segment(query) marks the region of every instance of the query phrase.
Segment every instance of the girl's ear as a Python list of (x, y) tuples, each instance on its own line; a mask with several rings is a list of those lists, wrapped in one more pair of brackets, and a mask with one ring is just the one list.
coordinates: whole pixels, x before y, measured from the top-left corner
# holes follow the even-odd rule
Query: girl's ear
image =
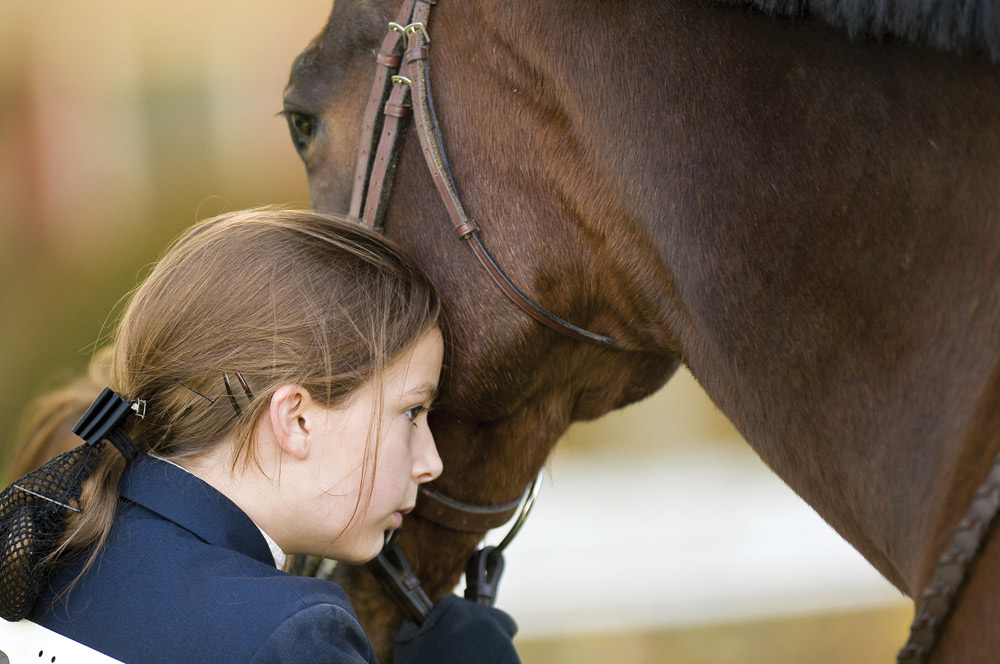
[(297, 459), (302, 460), (306, 458), (309, 450), (311, 423), (308, 413), (313, 402), (308, 392), (300, 386), (290, 384), (279, 387), (271, 397), (269, 409), (269, 419), (276, 441), (280, 448)]

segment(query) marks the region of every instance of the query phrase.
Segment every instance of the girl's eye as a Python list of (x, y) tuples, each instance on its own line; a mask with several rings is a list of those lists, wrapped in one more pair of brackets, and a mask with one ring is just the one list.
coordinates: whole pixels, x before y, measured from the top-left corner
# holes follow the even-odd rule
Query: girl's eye
[(405, 411), (405, 415), (409, 421), (415, 424), (415, 420), (422, 414), (428, 412), (429, 409), (423, 405), (418, 405), (413, 407), (409, 408)]

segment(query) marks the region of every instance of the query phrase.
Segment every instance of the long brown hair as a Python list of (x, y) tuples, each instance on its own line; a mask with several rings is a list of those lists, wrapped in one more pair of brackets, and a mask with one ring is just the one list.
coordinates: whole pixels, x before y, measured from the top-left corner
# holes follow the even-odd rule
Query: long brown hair
[(74, 380), (38, 397), (28, 406), (17, 428), (7, 467), (7, 483), (11, 483), (54, 457), (79, 445), (81, 441), (72, 431), (74, 424), (80, 419), (108, 381), (112, 348), (105, 347), (98, 350), (91, 361), (88, 375)]
[[(271, 394), (282, 385), (293, 383), (303, 387), (322, 405), (332, 408), (347, 402), (366, 381), (379, 380), (388, 365), (438, 323), (440, 305), (433, 287), (409, 259), (379, 235), (357, 224), (306, 211), (259, 209), (222, 215), (197, 225), (174, 244), (133, 295), (120, 320), (112, 346), (109, 386), (128, 400), (141, 399), (146, 402), (145, 418), (130, 418), (127, 430), (138, 448), (172, 460), (200, 455), (226, 439), (236, 441), (233, 463), (255, 463), (257, 422), (267, 412)], [(111, 525), (117, 503), (117, 486), (125, 465), (121, 455), (109, 445), (96, 471), (84, 484), (81, 513), (71, 515), (55, 556), (67, 550), (102, 544)], [(253, 393), (251, 400), (233, 377), (234, 390), (227, 391), (224, 376), (239, 373)], [(376, 437), (369, 436), (367, 457), (377, 458)]]

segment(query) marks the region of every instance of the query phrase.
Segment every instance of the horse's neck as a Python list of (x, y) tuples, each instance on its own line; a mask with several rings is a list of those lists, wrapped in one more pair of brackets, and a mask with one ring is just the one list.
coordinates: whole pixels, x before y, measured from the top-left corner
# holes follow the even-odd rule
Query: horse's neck
[[(511, 130), (503, 142), (481, 151), (481, 164), (506, 151), (558, 157), (559, 168), (546, 169), (547, 159), (520, 163), (519, 184), (511, 194), (548, 202), (523, 209), (547, 209), (554, 196), (580, 226), (579, 251), (560, 254), (560, 274), (598, 274), (605, 309), (584, 324), (660, 352), (681, 354), (703, 386), (770, 466), (898, 586), (916, 593), (941, 539), (973, 488), (951, 482), (976, 439), (993, 453), (998, 437), (978, 430), (974, 416), (999, 362), (1000, 258), (1000, 75), (986, 64), (896, 46), (850, 43), (839, 33), (804, 22), (778, 21), (757, 14), (679, 0), (645, 9), (642, 22), (609, 3), (587, 6), (556, 40), (536, 22), (497, 22), (498, 45), (482, 48), (483, 75), (493, 73), (491, 62), (518, 49), (497, 83), (514, 87), (519, 107), (510, 113)], [(521, 238), (552, 233), (543, 220), (517, 219)], [(551, 270), (555, 254), (545, 253), (535, 272)], [(536, 126), (520, 129), (515, 123), (538, 116)], [(596, 27), (587, 13), (607, 11)], [(613, 298), (615, 293), (629, 293), (627, 306)], [(473, 168), (462, 181), (476, 187)]]
[[(996, 339), (984, 336), (988, 327), (948, 311), (934, 322), (956, 321), (953, 335), (921, 329), (926, 308), (898, 328), (896, 319), (905, 317), (902, 307), (887, 306), (884, 319), (847, 316), (855, 303), (839, 296), (850, 293), (830, 291), (831, 299), (811, 302), (817, 310), (840, 311), (834, 319), (798, 310), (798, 301), (758, 308), (760, 315), (726, 317), (715, 312), (688, 346), (692, 371), (769, 465), (896, 584), (911, 592), (917, 591), (938, 549), (969, 501), (970, 490), (983, 479), (998, 445), (997, 428), (983, 428), (981, 410), (997, 406), (995, 378), (990, 369), (999, 365)], [(858, 334), (842, 336), (844, 325), (858, 324)], [(997, 321), (1000, 311), (995, 307), (984, 314)], [(961, 473), (969, 475), (962, 484), (954, 482)]]
[[(985, 64), (894, 47), (850, 43), (834, 30), (680, 1), (656, 5), (640, 29), (610, 15), (593, 33), (579, 20), (588, 51), (605, 58), (598, 68), (588, 57), (561, 55), (558, 47), (538, 36), (534, 53), (523, 52), (524, 70), (547, 76), (546, 86), (527, 89), (560, 113), (558, 126), (574, 132), (566, 162), (587, 164), (561, 192), (605, 242), (580, 253), (618, 261), (599, 270), (607, 293), (627, 291), (650, 306), (622, 312), (615, 302), (606, 307), (624, 321), (658, 311), (664, 352), (678, 350), (710, 395), (772, 468), (899, 587), (917, 593), (946, 528), (972, 489), (951, 482), (974, 440), (994, 451), (998, 436), (977, 430), (974, 415), (1000, 360), (997, 323), (1000, 318), (1000, 225), (995, 212), (1000, 206), (1000, 76)], [(664, 266), (643, 270), (640, 264), (654, 245)], [(536, 136), (560, 131), (551, 122), (538, 124)], [(656, 337), (635, 332), (634, 342), (649, 343)], [(525, 26), (521, 43), (530, 49), (531, 31)]]
[[(1000, 76), (984, 64), (848, 42), (803, 25), (794, 35), (784, 25), (741, 16), (744, 28), (722, 15), (702, 21), (698, 44), (711, 51), (687, 81), (693, 112), (685, 120), (695, 139), (680, 143), (678, 178), (668, 187), (675, 193), (663, 249), (683, 302), (686, 325), (680, 332), (686, 360), (705, 388), (772, 468), (901, 588), (915, 592), (974, 486), (952, 482), (967, 457), (993, 457), (1000, 438), (977, 424), (977, 409), (994, 387), (1000, 355), (1000, 222), (995, 211), (1000, 208)], [(971, 471), (983, 479), (989, 464)]]

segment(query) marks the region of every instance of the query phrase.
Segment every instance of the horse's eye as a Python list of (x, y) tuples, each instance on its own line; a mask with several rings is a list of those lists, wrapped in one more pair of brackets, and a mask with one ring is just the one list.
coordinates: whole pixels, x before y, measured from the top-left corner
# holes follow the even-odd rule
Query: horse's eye
[(299, 153), (303, 153), (307, 148), (315, 132), (317, 123), (315, 117), (307, 114), (295, 111), (286, 111), (285, 116), (287, 120), (292, 141), (296, 149)]

